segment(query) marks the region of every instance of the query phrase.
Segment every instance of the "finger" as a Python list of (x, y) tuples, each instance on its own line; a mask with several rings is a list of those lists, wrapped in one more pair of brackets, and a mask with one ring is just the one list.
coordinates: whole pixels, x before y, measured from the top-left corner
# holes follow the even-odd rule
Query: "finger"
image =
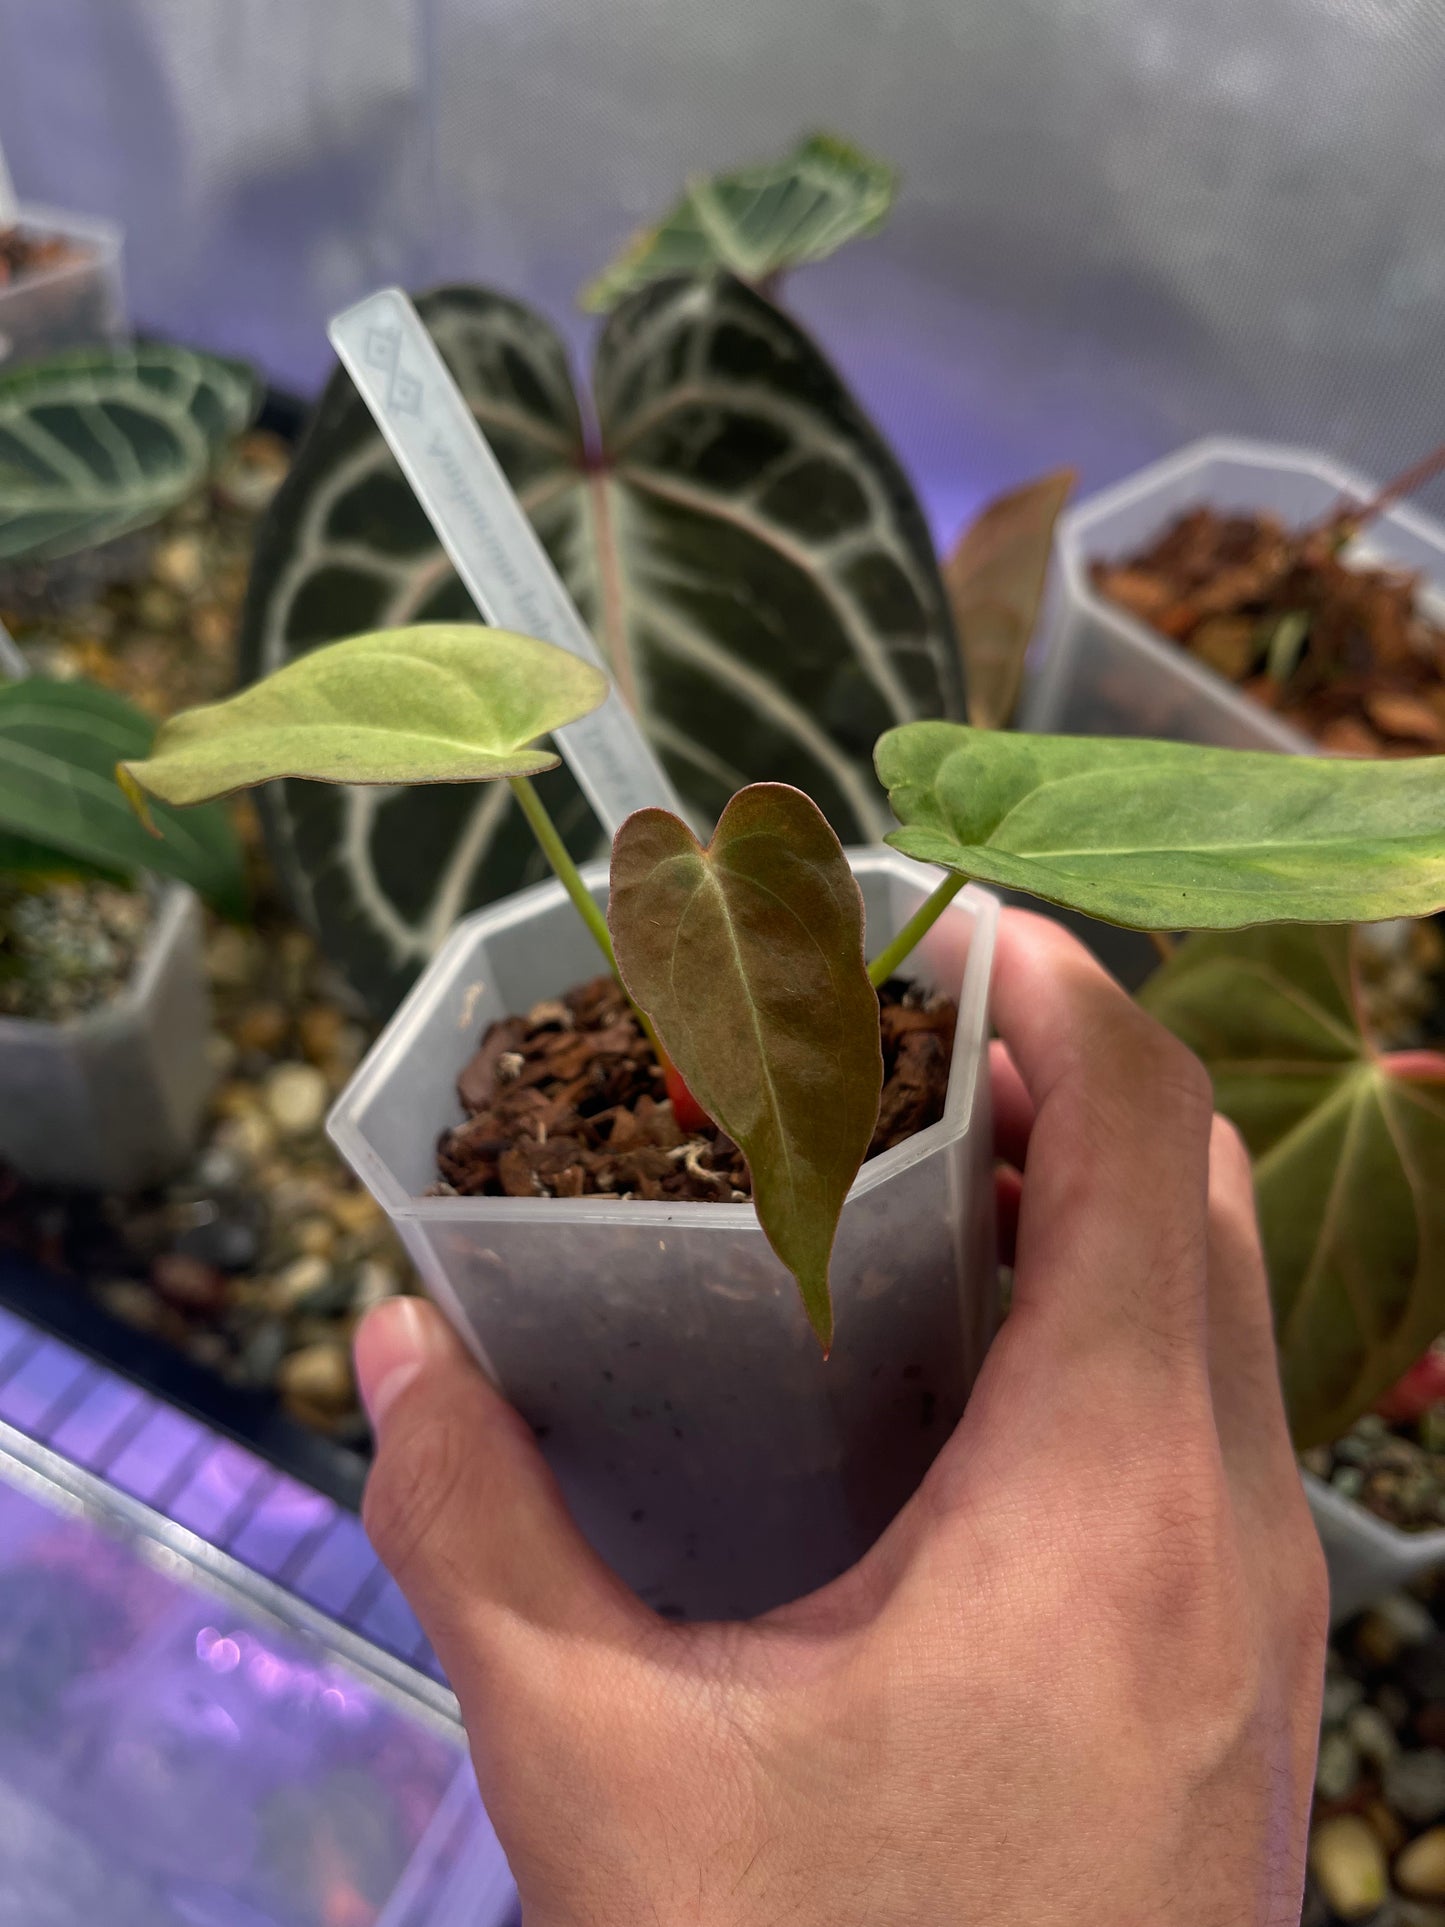
[(470, 1675), (525, 1662), (526, 1634), (580, 1631), (600, 1640), (651, 1623), (651, 1616), (600, 1560), (577, 1530), (528, 1426), (482, 1376), (440, 1313), (425, 1301), (406, 1297), (380, 1304), (365, 1317), (355, 1337), (357, 1378), (376, 1435), (377, 1451), (365, 1494), (364, 1521), (373, 1545), (402, 1588), (460, 1696)]
[(1013, 1301), (1036, 1340), (1074, 1357), (1106, 1350), (1145, 1370), (1187, 1367), (1205, 1381), (1206, 1184), (1213, 1094), (1200, 1062), (1139, 1007), (1073, 937), (1047, 918), (1006, 910), (999, 928), (993, 988), (995, 1024), (1035, 1110), (1025, 1161)]
[(1250, 1491), (1267, 1499), (1275, 1490), (1282, 1471), (1293, 1479), (1293, 1459), (1281, 1391), (1265, 1260), (1260, 1239), (1249, 1153), (1234, 1126), (1217, 1116), (1212, 1126), (1208, 1202), (1208, 1320), (1211, 1387), (1221, 1445), (1229, 1472)]
[(990, 1079), (996, 1156), (1021, 1171), (1023, 1167), (1034, 1116), (1034, 1106), (1020, 1075), (1002, 1041), (995, 1040), (990, 1046)]

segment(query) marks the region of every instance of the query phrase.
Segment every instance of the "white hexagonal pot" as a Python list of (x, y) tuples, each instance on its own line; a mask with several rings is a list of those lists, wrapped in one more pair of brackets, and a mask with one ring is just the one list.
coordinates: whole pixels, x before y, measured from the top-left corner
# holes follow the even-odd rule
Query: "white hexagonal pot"
[[(1310, 451), (1226, 438), (1207, 438), (1086, 500), (1060, 518), (1055, 547), (1055, 571), (1022, 711), (1022, 727), (1054, 733), (1140, 735), (1250, 749), (1312, 750), (1310, 740), (1194, 657), (1097, 593), (1088, 578), (1091, 561), (1121, 559), (1141, 548), (1181, 512), (1204, 503), (1224, 511), (1267, 510), (1296, 527), (1321, 519), (1345, 497), (1368, 501), (1378, 489), (1369, 479)], [(1418, 572), (1445, 599), (1445, 529), (1404, 502), (1373, 521), (1351, 552), (1362, 559)]]
[(174, 883), (157, 886), (155, 917), (129, 984), (118, 998), (66, 1024), (0, 1017), (0, 1161), (34, 1182), (119, 1192), (140, 1189), (172, 1176), (194, 1148), (211, 1080), (208, 1052), (210, 1012), (202, 958), (201, 905), (191, 890)]
[[(907, 972), (959, 999), (959, 1023), (945, 1115), (936, 1126), (864, 1166), (843, 1210), (832, 1269), (838, 1341), (825, 1362), (808, 1327), (794, 1283), (768, 1247), (751, 1205), (429, 1197), (437, 1136), (461, 1117), (454, 1081), (488, 1023), (599, 974), (599, 956), (559, 884), (544, 884), (469, 918), (457, 928), (372, 1050), (331, 1114), (331, 1136), (390, 1216), (424, 1281), (488, 1373), (533, 1425), (580, 1525), (607, 1560), (658, 1609), (691, 1617), (749, 1615), (813, 1588), (853, 1563), (908, 1497), (955, 1424), (995, 1326), (997, 1304), (986, 1005), (998, 904), (973, 888), (957, 898), (910, 961)], [(913, 913), (937, 875), (888, 851), (850, 852), (876, 945)], [(605, 903), (606, 867), (586, 872), (588, 888)]]

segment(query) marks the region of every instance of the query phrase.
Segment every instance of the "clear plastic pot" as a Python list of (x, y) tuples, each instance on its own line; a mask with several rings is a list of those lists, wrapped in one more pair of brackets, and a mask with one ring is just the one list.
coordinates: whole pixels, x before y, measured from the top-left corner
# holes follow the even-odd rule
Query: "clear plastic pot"
[(128, 331), (121, 273), (122, 229), (107, 220), (64, 213), (43, 206), (21, 205), (18, 226), (39, 236), (55, 236), (71, 242), (77, 250), (77, 259), (21, 276), (0, 289), (0, 369), (71, 348), (100, 345), (122, 339)]
[(1391, 1525), (1309, 1472), (1304, 1474), (1304, 1485), (1329, 1568), (1331, 1624), (1338, 1625), (1371, 1604), (1445, 1563), (1445, 1529), (1410, 1533)]
[[(691, 1617), (748, 1615), (811, 1589), (852, 1564), (908, 1498), (956, 1422), (995, 1325), (997, 1300), (986, 1044), (988, 985), (998, 904), (973, 888), (958, 898), (908, 964), (909, 973), (959, 999), (959, 1022), (945, 1118), (863, 1168), (844, 1208), (832, 1267), (838, 1337), (831, 1358), (822, 1359), (791, 1279), (768, 1247), (751, 1205), (429, 1197), (437, 1136), (461, 1117), (454, 1080), (486, 1025), (598, 974), (598, 954), (559, 884), (545, 884), (471, 917), (458, 927), (383, 1034), (331, 1113), (332, 1138), (388, 1213), (429, 1289), (492, 1377), (535, 1427), (580, 1525), (606, 1559), (658, 1609)], [(913, 913), (937, 875), (888, 851), (852, 852), (875, 945)], [(587, 872), (588, 887), (605, 902), (606, 867)]]
[(173, 1174), (193, 1149), (211, 1080), (208, 1056), (209, 1003), (203, 968), (200, 903), (189, 889), (173, 883), (157, 887), (156, 918), (128, 989), (108, 1005), (64, 1025), (0, 1017), (0, 1161), (35, 1182), (122, 1192), (146, 1187)]
[[(1056, 570), (1022, 713), (1023, 728), (1054, 733), (1139, 735), (1249, 749), (1312, 750), (1311, 741), (1175, 644), (1096, 593), (1088, 577), (1092, 561), (1121, 559), (1142, 547), (1184, 510), (1204, 504), (1225, 512), (1270, 511), (1295, 528), (1323, 518), (1345, 496), (1368, 501), (1378, 485), (1310, 451), (1210, 437), (1081, 503), (1060, 519), (1056, 545)], [(1363, 560), (1419, 572), (1437, 592), (1445, 596), (1445, 529), (1405, 503), (1375, 519), (1349, 553)]]

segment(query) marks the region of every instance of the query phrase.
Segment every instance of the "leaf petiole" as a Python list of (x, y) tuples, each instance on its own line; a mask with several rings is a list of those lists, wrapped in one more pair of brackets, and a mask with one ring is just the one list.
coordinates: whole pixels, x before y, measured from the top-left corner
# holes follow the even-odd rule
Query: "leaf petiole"
[(889, 980), (964, 886), (968, 879), (958, 874), (950, 874), (944, 878), (893, 939), (868, 967), (868, 976), (875, 989), (881, 989)]

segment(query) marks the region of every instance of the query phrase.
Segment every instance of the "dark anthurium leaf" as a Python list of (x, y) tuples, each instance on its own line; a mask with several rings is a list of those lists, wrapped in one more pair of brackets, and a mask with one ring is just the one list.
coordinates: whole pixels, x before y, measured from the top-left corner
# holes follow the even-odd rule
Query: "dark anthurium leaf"
[(1445, 904), (1445, 759), (1361, 760), (1299, 757), (1134, 739), (1029, 735), (920, 722), (893, 730), (877, 745), (877, 769), (901, 826), (885, 840), (910, 856), (1125, 927), (1162, 931), (1235, 928), (1267, 922), (1351, 922), (1430, 914)]
[[(846, 841), (876, 840), (888, 818), (868, 764), (877, 733), (912, 716), (962, 715), (962, 681), (939, 574), (920, 507), (887, 447), (807, 335), (733, 278), (657, 283), (624, 302), (609, 319), (596, 350), (592, 433), (585, 432), (562, 341), (534, 312), (478, 288), (452, 288), (421, 298), (418, 309), (695, 820), (709, 823), (750, 779), (785, 779), (810, 793)], [(458, 914), (544, 875), (532, 840), (505, 789), (334, 790), (288, 782), (265, 793), (271, 844), (291, 893), (331, 953), (378, 1010), (396, 1002)], [(249, 679), (357, 630), (475, 619), (469, 600), (348, 377), (336, 374), (260, 531), (243, 630), (243, 674)], [(548, 776), (547, 804), (576, 858), (600, 854), (606, 845), (568, 772)]]
[(226, 444), (250, 422), (259, 394), (254, 374), (243, 365), (163, 343), (124, 348), (74, 350), (0, 375), (0, 562), (54, 559), (148, 525), (185, 498), (207, 476)]
[(1351, 932), (1341, 928), (1278, 927), (1191, 937), (1145, 987), (1141, 1001), (1201, 1056), (1213, 1076), (1218, 1107), (1238, 1125), (1253, 1155), (1259, 1214), (1270, 1274), (1285, 1393), (1296, 1441), (1302, 1447), (1336, 1438), (1386, 1393), (1445, 1328), (1445, 1055), (1430, 1051), (1377, 1053), (1360, 1016), (1351, 966)]
[(246, 894), (240, 845), (228, 817), (219, 806), (192, 812), (156, 811), (159, 837), (145, 830), (114, 781), (117, 763), (146, 755), (155, 725), (116, 693), (82, 681), (56, 682), (33, 678), (0, 687), (0, 869), (41, 875), (76, 873), (129, 876), (147, 870), (184, 880), (226, 914), (244, 914)]
[(723, 268), (754, 286), (770, 283), (789, 268), (826, 257), (850, 240), (876, 231), (887, 218), (897, 190), (896, 171), (837, 136), (816, 132), (778, 160), (691, 180), (683, 196), (662, 220), (636, 233), (616, 259), (582, 291), (582, 307), (604, 313), (642, 286), (659, 279)]
[(632, 815), (617, 834), (612, 857), (609, 922), (619, 969), (630, 995), (647, 1014), (692, 1095), (747, 1155), (758, 1219), (778, 1256), (797, 1279), (809, 1319), (825, 1351), (833, 1339), (828, 1267), (840, 1211), (875, 1131), (882, 1080), (878, 1003), (864, 964), (862, 898), (837, 837), (811, 800), (789, 786), (759, 783), (731, 800), (706, 848), (671, 812), (651, 808)]
[(1027, 651), (1036, 626), (1047, 575), (1055, 523), (1077, 478), (1073, 470), (1059, 470), (991, 500), (964, 531), (942, 569), (965, 667), (970, 723), (979, 728), (1007, 728), (1016, 706)]

